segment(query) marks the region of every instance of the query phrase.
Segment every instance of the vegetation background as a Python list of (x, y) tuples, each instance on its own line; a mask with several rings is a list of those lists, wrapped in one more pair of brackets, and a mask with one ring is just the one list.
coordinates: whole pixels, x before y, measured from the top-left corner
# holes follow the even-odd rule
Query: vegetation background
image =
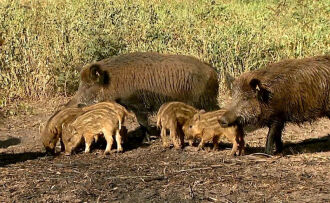
[(330, 2), (326, 0), (271, 0), (267, 1), (261, 0), (187, 0), (169, 1), (149, 0), (51, 0), (0, 0), (0, 108), (12, 103), (27, 99), (36, 99), (47, 98), (59, 95), (71, 95), (77, 89), (79, 74), (76, 69), (87, 63), (116, 55), (137, 51), (153, 51), (167, 53), (192, 55), (213, 65), (219, 73), (221, 80), (225, 70), (236, 76), (243, 72), (259, 68), (268, 63), (287, 58), (299, 58), (330, 53), (329, 40)]

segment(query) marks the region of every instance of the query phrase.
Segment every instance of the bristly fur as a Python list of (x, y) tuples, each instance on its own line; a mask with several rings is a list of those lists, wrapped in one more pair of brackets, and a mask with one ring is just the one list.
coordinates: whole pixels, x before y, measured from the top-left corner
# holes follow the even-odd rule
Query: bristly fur
[[(286, 60), (272, 64), (265, 68), (243, 74), (234, 82), (233, 99), (235, 104), (244, 97), (250, 97), (246, 95), (254, 94), (253, 90), (250, 85), (251, 79), (257, 79), (261, 82), (260, 86), (269, 92), (269, 102), (259, 102), (253, 107), (242, 108), (241, 116), (243, 124), (255, 124), (259, 126), (264, 126), (268, 124), (270, 119), (276, 118), (295, 123), (301, 123), (307, 121), (312, 121), (320, 117), (326, 116), (330, 117), (330, 56), (319, 56), (310, 58), (295, 60), (297, 59)], [(231, 108), (240, 108), (233, 104)]]
[[(163, 103), (174, 100), (185, 102), (198, 108), (213, 109), (217, 109), (218, 77), (216, 71), (209, 65), (200, 61), (194, 57), (179, 55), (168, 55), (146, 52), (148, 53), (133, 53), (110, 58), (89, 65), (83, 68), (81, 72), (81, 81), (79, 89), (76, 95), (69, 104), (85, 103), (107, 99), (116, 101), (131, 109), (138, 109), (141, 111), (155, 112)], [(96, 77), (93, 76), (96, 71)]]
[(228, 111), (218, 120), (223, 127), (235, 124), (251, 127), (255, 129), (265, 126), (269, 127), (269, 131), (267, 137), (266, 148), (265, 152), (269, 154), (273, 153), (272, 149), (275, 142), (277, 153), (283, 150), (283, 144), (281, 140), (282, 131), (286, 122), (290, 122), (298, 124), (308, 121), (310, 122), (320, 117), (326, 117), (330, 118), (330, 56), (318, 56), (309, 58), (284, 60), (280, 62), (271, 64), (264, 68), (257, 70), (245, 73), (235, 80), (232, 91), (232, 103), (227, 107)]

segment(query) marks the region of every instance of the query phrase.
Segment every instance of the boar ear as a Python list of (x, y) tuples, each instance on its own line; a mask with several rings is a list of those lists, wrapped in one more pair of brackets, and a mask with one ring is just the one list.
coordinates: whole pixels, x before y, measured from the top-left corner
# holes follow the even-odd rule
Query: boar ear
[(100, 83), (98, 84), (104, 85), (108, 84), (110, 80), (109, 76), (107, 72), (102, 70), (99, 64), (94, 64), (90, 66), (90, 79), (95, 82)]
[(257, 96), (258, 99), (263, 102), (268, 103), (270, 98), (271, 98), (271, 92), (262, 86), (260, 80), (258, 79), (253, 79), (250, 81), (250, 85), (255, 92), (256, 92)]
[(233, 86), (233, 83), (235, 79), (235, 77), (234, 77), (226, 71), (224, 73), (225, 85), (227, 89), (231, 91)]
[(194, 115), (193, 120), (196, 121), (200, 120), (200, 113), (198, 113)]

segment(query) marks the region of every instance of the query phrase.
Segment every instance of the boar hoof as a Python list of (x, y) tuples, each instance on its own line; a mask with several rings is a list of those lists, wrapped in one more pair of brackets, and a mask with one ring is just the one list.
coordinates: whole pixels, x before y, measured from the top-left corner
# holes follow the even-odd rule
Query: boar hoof
[(104, 151), (104, 155), (109, 155), (110, 153), (110, 151)]
[(236, 157), (236, 152), (231, 152), (229, 155), (232, 157)]
[(168, 143), (164, 143), (161, 145), (165, 148), (170, 148), (170, 144)]
[(71, 154), (71, 152), (65, 152), (65, 156), (70, 156)]
[(173, 147), (177, 150), (182, 150), (182, 146), (180, 145), (176, 145)]
[(122, 147), (121, 149), (120, 147), (118, 150), (117, 148), (117, 153), (122, 153), (123, 151)]

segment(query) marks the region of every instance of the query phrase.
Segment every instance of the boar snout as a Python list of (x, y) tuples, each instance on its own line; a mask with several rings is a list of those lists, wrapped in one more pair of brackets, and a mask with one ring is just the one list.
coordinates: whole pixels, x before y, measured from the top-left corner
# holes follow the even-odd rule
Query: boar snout
[(47, 156), (48, 155), (55, 155), (55, 148), (50, 148), (52, 147), (45, 146)]
[(237, 123), (238, 117), (231, 111), (226, 111), (219, 119), (218, 117), (218, 121), (222, 128), (223, 127), (228, 127), (233, 125)]

